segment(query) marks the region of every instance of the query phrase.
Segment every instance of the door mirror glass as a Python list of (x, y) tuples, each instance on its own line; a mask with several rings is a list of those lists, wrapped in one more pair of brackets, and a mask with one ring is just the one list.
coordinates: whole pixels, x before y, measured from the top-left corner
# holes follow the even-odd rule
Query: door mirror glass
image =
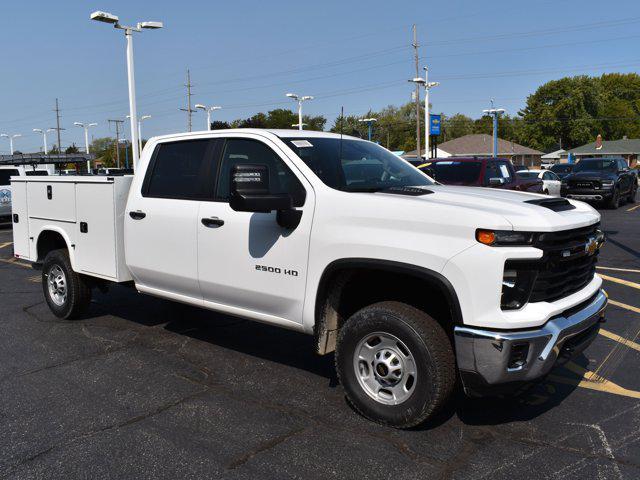
[(497, 177), (493, 177), (489, 179), (489, 185), (492, 186), (501, 186), (505, 184), (506, 182), (504, 178)]
[(266, 165), (242, 164), (233, 166), (231, 174), (230, 196), (229, 200), (231, 208), (236, 211), (268, 213), (273, 211), (286, 210), (292, 210), (292, 198), (290, 194), (274, 194), (270, 193), (269, 182), (270, 174), (269, 169)]

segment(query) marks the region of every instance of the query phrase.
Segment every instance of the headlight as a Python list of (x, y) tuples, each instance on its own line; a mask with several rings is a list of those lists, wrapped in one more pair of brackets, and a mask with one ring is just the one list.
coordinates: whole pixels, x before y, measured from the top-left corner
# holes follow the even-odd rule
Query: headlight
[(504, 231), (481, 229), (476, 229), (476, 239), (481, 243), (491, 246), (519, 246), (532, 245), (534, 234), (530, 232)]
[(605, 180), (601, 182), (602, 188), (612, 188), (614, 184), (614, 181), (612, 180)]
[(518, 268), (512, 268), (516, 266), (507, 262), (503, 275), (501, 301), (501, 309), (506, 310), (521, 309), (529, 300), (533, 286), (537, 273), (535, 270)]

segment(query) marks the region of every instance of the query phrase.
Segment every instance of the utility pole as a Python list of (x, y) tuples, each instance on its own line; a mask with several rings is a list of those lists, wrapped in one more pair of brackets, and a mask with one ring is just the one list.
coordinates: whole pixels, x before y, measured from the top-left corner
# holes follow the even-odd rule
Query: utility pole
[(57, 126), (53, 129), (57, 131), (58, 152), (62, 154), (61, 141), (61, 130), (65, 129), (60, 127), (60, 111), (59, 107), (58, 98), (56, 98), (54, 111), (56, 112), (56, 124)]
[[(421, 158), (421, 145), (420, 110), (420, 87), (418, 83), (416, 83), (415, 88), (416, 121), (416, 134), (417, 156), (418, 159)], [(413, 26), (413, 41), (415, 68), (416, 78), (420, 77), (419, 66), (419, 57), (417, 37), (417, 31), (415, 23)]]
[[(116, 148), (116, 159), (117, 167), (120, 168), (120, 154), (119, 143), (120, 125), (124, 123), (124, 120), (110, 119), (108, 121), (109, 124), (113, 123), (115, 124), (116, 138), (115, 146)], [(126, 144), (125, 147), (126, 149)]]
[(492, 155), (494, 158), (497, 157), (498, 151), (498, 119), (500, 115), (505, 112), (505, 109), (499, 108), (494, 108), (494, 101), (495, 100), (491, 99), (491, 108), (483, 110), (483, 114), (484, 113), (493, 117), (493, 151)]
[(180, 110), (187, 112), (188, 122), (188, 131), (191, 132), (192, 130), (192, 113), (197, 111), (191, 108), (191, 87), (193, 86), (190, 79), (190, 71), (191, 70), (187, 69), (187, 82), (185, 86), (187, 89), (187, 108), (181, 108)]

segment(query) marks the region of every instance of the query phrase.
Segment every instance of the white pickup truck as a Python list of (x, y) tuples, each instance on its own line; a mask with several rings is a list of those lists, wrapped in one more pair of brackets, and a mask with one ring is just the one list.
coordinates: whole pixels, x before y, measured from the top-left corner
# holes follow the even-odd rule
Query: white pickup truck
[(350, 402), (366, 417), (394, 427), (410, 427), (425, 421), (448, 402), (458, 384), (471, 396), (516, 389), (544, 377), (557, 362), (581, 352), (597, 334), (607, 300), (594, 266), (603, 240), (597, 211), (582, 202), (512, 191), (440, 185), (382, 147), (359, 139), (324, 132), (238, 129), (171, 135), (149, 139), (134, 176), (21, 177), (13, 179), (14, 255), (41, 267), (44, 296), (53, 314), (65, 318), (79, 317), (90, 303), (92, 289), (116, 282), (134, 286), (139, 292), (305, 332), (315, 336), (318, 354), (335, 353), (338, 375)]

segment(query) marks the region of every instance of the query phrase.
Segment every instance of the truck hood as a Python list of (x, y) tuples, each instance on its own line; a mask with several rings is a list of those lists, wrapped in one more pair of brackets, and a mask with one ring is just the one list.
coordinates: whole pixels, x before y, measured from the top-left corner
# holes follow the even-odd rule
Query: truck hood
[(616, 174), (611, 172), (605, 171), (599, 170), (601, 171), (583, 171), (572, 173), (565, 178), (566, 181), (573, 180), (616, 180)]
[[(434, 193), (418, 196), (402, 196), (409, 201), (426, 202), (433, 204), (441, 204), (443, 208), (456, 207), (467, 210), (466, 214), (475, 212), (482, 213), (481, 217), (486, 218), (487, 214), (501, 218), (499, 224), (508, 223), (514, 230), (525, 231), (555, 231), (581, 227), (590, 225), (601, 220), (598, 212), (586, 203), (567, 199), (554, 198), (568, 202), (576, 208), (562, 211), (555, 211), (548, 207), (526, 202), (540, 200), (554, 200), (550, 196), (523, 192), (489, 188), (456, 186), (434, 185), (425, 188)], [(477, 227), (496, 228), (492, 225), (477, 225)], [(375, 195), (391, 195), (386, 193), (380, 193)]]

